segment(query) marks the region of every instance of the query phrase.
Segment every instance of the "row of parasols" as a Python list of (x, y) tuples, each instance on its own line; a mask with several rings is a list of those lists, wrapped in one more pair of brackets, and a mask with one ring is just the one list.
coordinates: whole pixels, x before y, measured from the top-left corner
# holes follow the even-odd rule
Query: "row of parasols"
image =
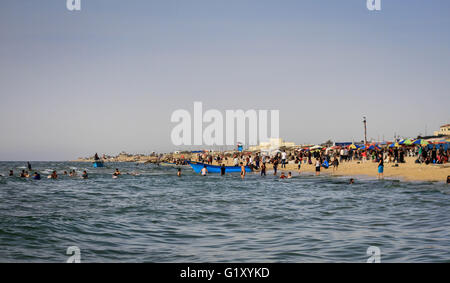
[[(414, 139), (416, 140), (408, 139), (404, 139), (397, 142), (385, 142), (373, 143), (365, 145), (352, 144), (345, 147), (349, 149), (374, 150), (378, 150), (382, 148), (390, 148), (411, 146), (418, 146), (429, 147), (430, 149), (434, 146), (439, 149), (442, 146), (446, 151), (450, 143), (450, 139), (431, 139), (427, 140), (423, 139)], [(337, 149), (341, 149), (341, 146), (334, 146), (329, 148), (318, 145), (311, 147), (302, 149), (307, 150), (316, 150)]]

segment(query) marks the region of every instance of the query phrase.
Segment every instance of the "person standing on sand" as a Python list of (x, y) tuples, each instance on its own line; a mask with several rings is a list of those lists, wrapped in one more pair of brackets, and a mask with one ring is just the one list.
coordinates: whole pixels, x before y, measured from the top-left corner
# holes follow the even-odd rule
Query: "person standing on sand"
[(236, 168), (239, 164), (239, 160), (237, 156), (235, 156), (234, 161), (234, 165)]
[(319, 159), (317, 157), (316, 160), (315, 166), (316, 170), (315, 169), (316, 173), (315, 172), (316, 176), (320, 175), (320, 168), (321, 164)]
[(285, 150), (283, 150), (283, 152), (281, 154), (281, 168), (286, 168), (286, 155), (287, 155)]
[(241, 167), (241, 171), (240, 175), (241, 173), (241, 178), (244, 179), (246, 174), (246, 173), (245, 167), (242, 162), (240, 163)]
[(378, 170), (378, 179), (383, 179), (384, 177), (384, 162), (383, 157), (380, 153), (379, 157)]
[(337, 171), (339, 164), (339, 162), (336, 156), (335, 155), (333, 162), (332, 161), (333, 168), (333, 172), (336, 171)]

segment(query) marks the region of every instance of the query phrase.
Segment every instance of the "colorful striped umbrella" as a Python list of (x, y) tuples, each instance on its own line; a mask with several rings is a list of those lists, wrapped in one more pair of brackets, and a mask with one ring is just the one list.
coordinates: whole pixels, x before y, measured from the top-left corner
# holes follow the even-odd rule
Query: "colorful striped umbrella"
[(405, 140), (403, 144), (408, 146), (413, 144), (413, 143), (410, 139), (406, 139), (408, 140)]
[(351, 149), (357, 149), (358, 147), (354, 144), (352, 144), (348, 147)]

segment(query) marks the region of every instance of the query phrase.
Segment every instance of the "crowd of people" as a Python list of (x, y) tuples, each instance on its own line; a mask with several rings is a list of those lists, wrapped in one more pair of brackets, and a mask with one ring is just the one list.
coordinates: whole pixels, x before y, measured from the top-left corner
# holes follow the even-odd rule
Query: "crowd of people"
[[(41, 180), (41, 174), (37, 171), (35, 171), (32, 175), (28, 172), (32, 170), (32, 168), (31, 164), (27, 161), (27, 166), (28, 170), (23, 169), (18, 175), (18, 177), (23, 178), (31, 178), (34, 180)], [(64, 170), (62, 174), (66, 176), (73, 177), (77, 177), (78, 175), (76, 171), (74, 170), (70, 170), (70, 172), (65, 171)], [(54, 180), (58, 179), (58, 174), (56, 170), (53, 170), (47, 177), (48, 179), (52, 179)], [(88, 174), (86, 170), (84, 170), (81, 175), (82, 180), (83, 179), (88, 179)], [(13, 170), (10, 170), (8, 176), (11, 177), (15, 177), (15, 174)]]
[[(229, 163), (230, 159), (233, 166), (244, 166), (249, 167), (253, 170), (259, 170), (262, 177), (266, 175), (267, 165), (271, 163), (273, 170), (273, 174), (277, 176), (279, 168), (284, 169), (289, 162), (296, 163), (299, 173), (304, 164), (314, 165), (315, 169), (316, 175), (320, 175), (321, 168), (327, 169), (331, 167), (333, 171), (337, 171), (339, 167), (340, 163), (353, 161), (362, 162), (374, 162), (378, 164), (377, 168), (378, 178), (383, 178), (384, 174), (384, 167), (386, 163), (392, 163), (397, 164), (406, 163), (406, 157), (415, 157), (415, 163), (432, 164), (444, 164), (448, 163), (450, 153), (450, 149), (442, 147), (433, 146), (413, 146), (391, 147), (375, 147), (372, 149), (356, 149), (345, 147), (340, 147), (310, 150), (299, 150), (287, 152), (284, 150), (270, 156), (259, 153), (239, 153), (232, 155), (218, 154), (214, 155), (206, 152), (197, 154), (196, 158), (198, 162), (211, 165), (215, 162), (220, 165), (225, 166), (224, 163)], [(282, 173), (281, 178), (287, 178), (292, 175), (290, 171), (287, 177)], [(184, 160), (176, 160), (177, 164), (182, 164)]]

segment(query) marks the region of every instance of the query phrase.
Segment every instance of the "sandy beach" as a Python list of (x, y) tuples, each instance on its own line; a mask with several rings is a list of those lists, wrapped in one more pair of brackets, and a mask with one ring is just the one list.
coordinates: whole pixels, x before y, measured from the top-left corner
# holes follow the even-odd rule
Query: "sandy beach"
[[(406, 163), (399, 163), (397, 168), (394, 163), (385, 163), (384, 178), (393, 179), (400, 179), (408, 181), (422, 181), (445, 182), (450, 173), (450, 164), (440, 165), (432, 165), (418, 164), (414, 163), (415, 157), (405, 157)], [(376, 178), (378, 174), (377, 169), (377, 163), (369, 161), (364, 162), (358, 161), (350, 161), (348, 162), (341, 162), (337, 170), (333, 171), (332, 167), (327, 169), (321, 168), (321, 174), (326, 174), (336, 176), (354, 176), (363, 175)], [(298, 165), (291, 163), (286, 165), (286, 168), (281, 168), (281, 165), (278, 166), (278, 176), (282, 172), (292, 172), (293, 176), (298, 175)], [(314, 164), (311, 165), (302, 163), (300, 172), (316, 173)], [(267, 164), (267, 174), (273, 174), (273, 167), (271, 164)], [(232, 162), (230, 159), (225, 164), (228, 166), (232, 166)], [(215, 161), (214, 165), (218, 165)]]
[[(418, 164), (414, 163), (415, 158), (411, 157), (407, 157), (405, 163), (398, 164), (396, 168), (393, 163), (385, 163), (384, 176), (386, 178), (395, 178), (410, 181), (433, 181), (444, 182), (450, 174), (450, 164), (442, 165), (432, 165)], [(328, 169), (321, 168), (321, 174), (329, 174), (337, 176), (351, 176), (364, 175), (373, 177), (377, 177), (377, 163), (371, 162), (350, 161), (348, 162), (341, 162), (337, 170), (334, 172), (332, 166)], [(291, 171), (294, 175), (297, 171), (297, 164), (288, 164), (286, 169), (279, 168), (278, 171)], [(301, 172), (315, 172), (315, 169), (314, 165), (302, 164), (301, 168)]]

